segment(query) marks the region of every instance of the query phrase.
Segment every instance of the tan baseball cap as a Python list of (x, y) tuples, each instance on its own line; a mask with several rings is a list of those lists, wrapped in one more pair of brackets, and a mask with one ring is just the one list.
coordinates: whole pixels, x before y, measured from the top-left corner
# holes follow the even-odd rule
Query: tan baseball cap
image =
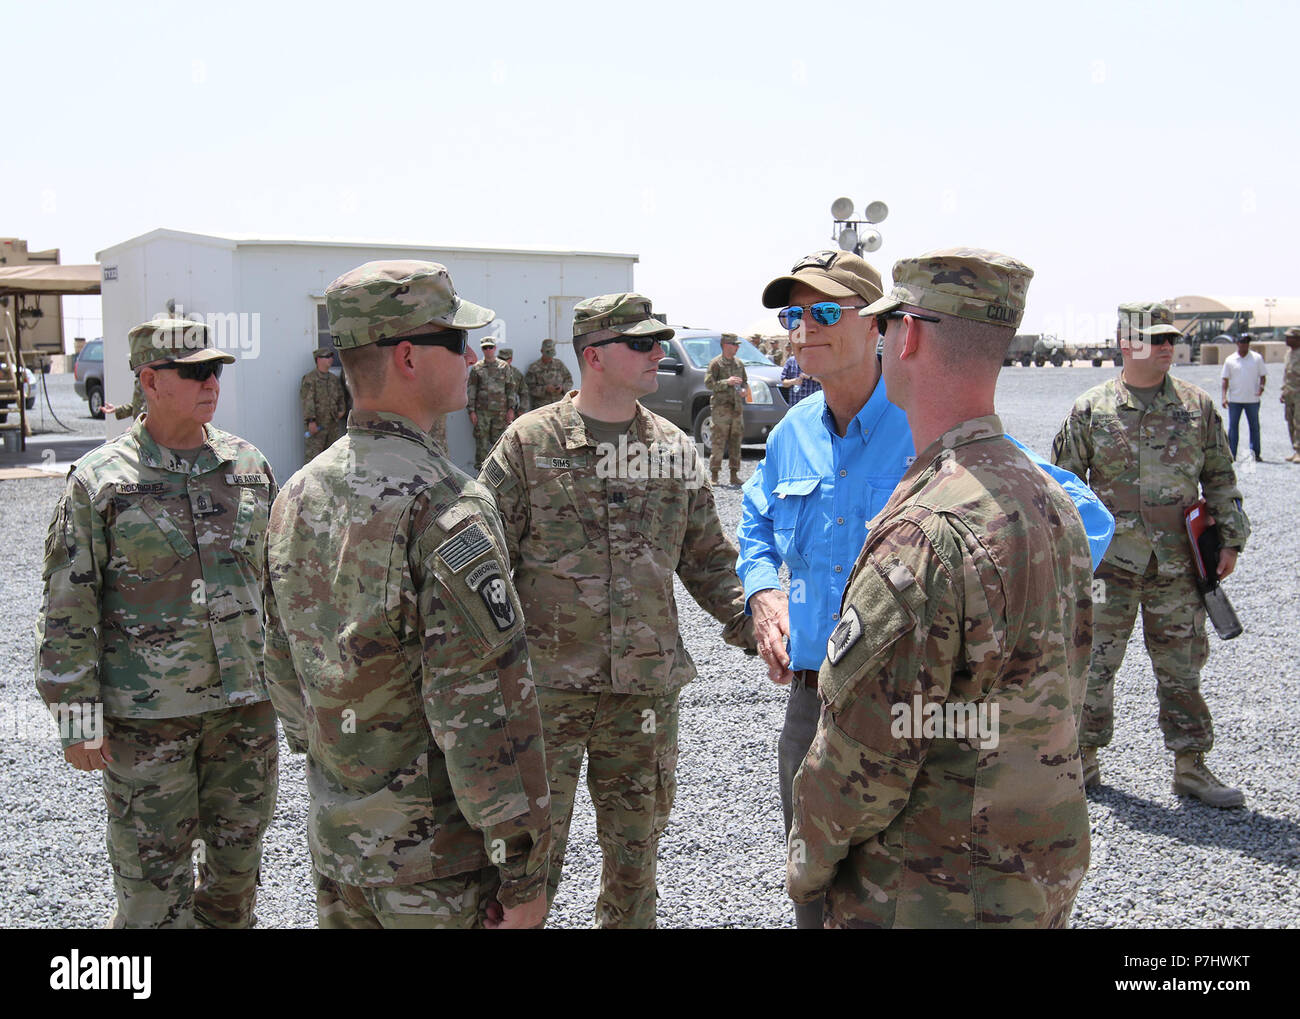
[(789, 305), (789, 293), (794, 283), (803, 283), (832, 298), (841, 299), (860, 297), (870, 303), (879, 299), (883, 293), (880, 274), (874, 267), (853, 253), (828, 249), (810, 254), (796, 263), (788, 274), (778, 277), (767, 284), (762, 294), (762, 304), (768, 308), (780, 308)]

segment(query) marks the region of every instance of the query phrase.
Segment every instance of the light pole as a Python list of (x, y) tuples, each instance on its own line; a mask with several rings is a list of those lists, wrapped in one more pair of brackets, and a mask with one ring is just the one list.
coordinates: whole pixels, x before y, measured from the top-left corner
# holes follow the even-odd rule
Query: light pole
[(851, 251), (860, 257), (866, 252), (873, 252), (880, 248), (883, 241), (881, 233), (872, 227), (863, 231), (859, 228), (882, 222), (888, 215), (887, 205), (880, 201), (872, 201), (864, 209), (862, 219), (854, 218), (854, 206), (852, 200), (841, 196), (832, 203), (831, 210), (834, 221), (831, 238), (842, 250)]

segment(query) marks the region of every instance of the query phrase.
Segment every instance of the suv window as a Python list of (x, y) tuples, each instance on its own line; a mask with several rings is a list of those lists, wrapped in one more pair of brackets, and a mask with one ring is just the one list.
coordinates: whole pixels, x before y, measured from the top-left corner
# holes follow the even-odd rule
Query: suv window
[[(721, 354), (721, 340), (720, 335), (684, 338), (680, 342), (694, 367), (706, 368), (713, 358)], [(747, 339), (741, 337), (737, 356), (743, 365), (776, 365), (773, 361), (761, 352)]]
[(103, 357), (102, 350), (102, 340), (93, 340), (86, 343), (83, 348), (79, 358), (85, 360), (98, 360), (102, 361)]

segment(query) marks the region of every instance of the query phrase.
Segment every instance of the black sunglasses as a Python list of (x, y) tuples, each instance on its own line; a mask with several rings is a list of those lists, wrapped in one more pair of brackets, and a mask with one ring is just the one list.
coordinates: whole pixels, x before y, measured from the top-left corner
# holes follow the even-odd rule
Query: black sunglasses
[(395, 346), (405, 341), (417, 346), (437, 346), (445, 348), (457, 355), (463, 355), (467, 349), (468, 339), (468, 330), (445, 329), (399, 337), (387, 337), (376, 342), (380, 346)]
[(651, 337), (638, 337), (620, 336), (591, 343), (586, 346), (591, 347), (598, 347), (616, 343), (624, 343), (632, 350), (639, 353), (647, 353), (653, 350), (659, 343), (658, 339)]
[(220, 378), (225, 363), (217, 360), (198, 363), (179, 363), (171, 362), (150, 366), (157, 370), (175, 370), (181, 379), (202, 382), (211, 377)]
[(1145, 343), (1151, 346), (1169, 345), (1174, 346), (1180, 338), (1168, 333), (1145, 337), (1140, 337), (1134, 341), (1134, 345), (1141, 343)]
[(891, 319), (901, 319), (906, 315), (918, 320), (934, 323), (940, 323), (942, 318), (911, 312), (905, 312), (899, 309), (896, 309), (876, 315), (878, 332), (883, 336), (887, 326), (887, 322)]

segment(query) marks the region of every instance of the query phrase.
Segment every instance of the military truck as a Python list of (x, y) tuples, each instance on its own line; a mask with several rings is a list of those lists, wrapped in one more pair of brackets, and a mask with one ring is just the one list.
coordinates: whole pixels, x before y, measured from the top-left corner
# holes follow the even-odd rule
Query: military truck
[(1048, 363), (1058, 367), (1063, 366), (1066, 361), (1086, 360), (1099, 367), (1108, 359), (1117, 365), (1121, 363), (1121, 356), (1118, 348), (1108, 344), (1068, 344), (1051, 334), (1018, 334), (1014, 338), (1003, 361), (1004, 367), (1018, 363), (1026, 368), (1031, 364), (1041, 367)]

